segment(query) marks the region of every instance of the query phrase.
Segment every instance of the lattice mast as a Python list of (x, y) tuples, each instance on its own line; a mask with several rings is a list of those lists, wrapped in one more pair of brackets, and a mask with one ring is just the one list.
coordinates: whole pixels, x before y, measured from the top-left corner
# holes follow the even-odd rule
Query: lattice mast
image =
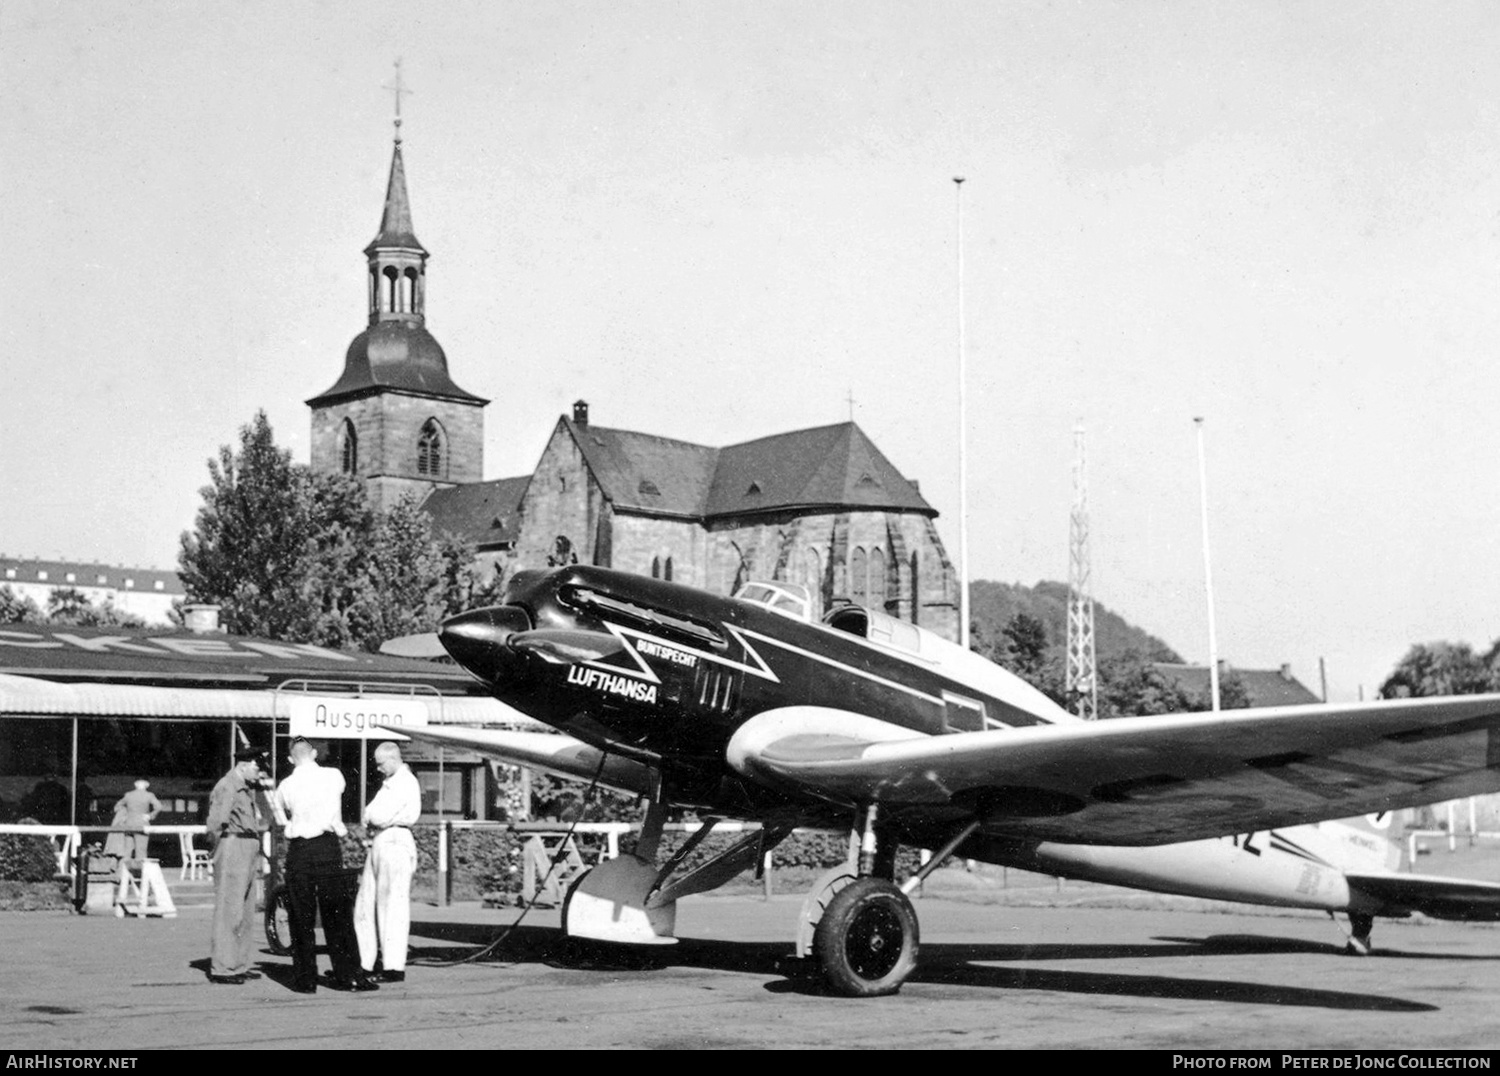
[(1074, 427), (1073, 500), (1070, 518), (1066, 690), (1077, 714), (1086, 720), (1096, 719), (1098, 714), (1094, 609), (1091, 593), (1088, 515), (1084, 426), (1080, 420)]

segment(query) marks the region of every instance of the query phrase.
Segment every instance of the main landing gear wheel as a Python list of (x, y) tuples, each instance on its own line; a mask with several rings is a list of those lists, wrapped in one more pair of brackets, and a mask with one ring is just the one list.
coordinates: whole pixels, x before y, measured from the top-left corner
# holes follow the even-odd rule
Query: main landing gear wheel
[(868, 876), (854, 880), (835, 894), (817, 925), (815, 935), (817, 956), (830, 986), (839, 995), (853, 997), (873, 997), (896, 993), (917, 964), (919, 937), (917, 916), (908, 899), (893, 883)]
[(1374, 915), (1350, 912), (1348, 917), (1350, 928), (1345, 950), (1348, 955), (1369, 956), (1372, 950), (1371, 938), (1374, 922)]

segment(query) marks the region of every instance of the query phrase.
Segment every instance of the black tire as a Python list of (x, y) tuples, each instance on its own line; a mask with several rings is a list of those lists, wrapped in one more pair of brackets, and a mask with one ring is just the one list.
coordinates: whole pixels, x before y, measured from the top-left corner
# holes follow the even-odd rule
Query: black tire
[(895, 994), (917, 965), (919, 938), (917, 916), (909, 900), (893, 883), (869, 877), (857, 879), (835, 894), (815, 928), (815, 945), (817, 957), (830, 987), (838, 995), (852, 997), (870, 997)]
[(283, 956), (289, 955), (291, 951), (291, 942), (289, 922), (289, 898), (287, 888), (283, 885), (275, 888), (266, 899), (264, 910), (264, 927), (266, 940), (269, 951), (274, 955)]

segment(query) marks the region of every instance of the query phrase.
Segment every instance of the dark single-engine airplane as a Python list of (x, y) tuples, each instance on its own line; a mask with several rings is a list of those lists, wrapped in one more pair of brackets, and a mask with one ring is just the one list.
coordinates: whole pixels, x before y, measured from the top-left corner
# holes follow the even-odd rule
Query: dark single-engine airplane
[[(814, 955), (833, 990), (852, 997), (894, 993), (917, 965), (918, 923), (907, 894), (949, 856), (1169, 892), (1348, 913), (1351, 951), (1368, 951), (1372, 916), (1425, 913), (1448, 918), (1500, 918), (1500, 886), (1402, 874), (1390, 869), (1382, 840), (1328, 821), (1500, 790), (1500, 695), (1081, 721), (1011, 673), (918, 627), (856, 605), (838, 606), (817, 624), (805, 590), (782, 583), (749, 584), (734, 599), (610, 569), (575, 566), (515, 575), (500, 604), (445, 621), (438, 638), (451, 656), (503, 701), (564, 734), (430, 727), (406, 731), (420, 739), (461, 744), (504, 760), (602, 784), (647, 798), (646, 820), (635, 852), (600, 864), (575, 883), (562, 912), (570, 936), (626, 943), (671, 943), (678, 898), (717, 887), (749, 867), (797, 827), (850, 828), (851, 861), (820, 878), (804, 903), (799, 953)], [(678, 870), (709, 824), (664, 864), (656, 858), (668, 807), (760, 823), (760, 828), (693, 871)], [(896, 850), (903, 845), (933, 850), (925, 866), (898, 887)]]

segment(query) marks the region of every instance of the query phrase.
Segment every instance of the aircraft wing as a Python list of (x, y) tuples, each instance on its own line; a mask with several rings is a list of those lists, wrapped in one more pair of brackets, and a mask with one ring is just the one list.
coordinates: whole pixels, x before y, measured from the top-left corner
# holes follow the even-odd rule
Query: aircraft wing
[(1500, 921), (1500, 884), (1469, 880), (1420, 875), (1390, 874), (1349, 874), (1345, 876), (1351, 889), (1357, 890), (1381, 905), (1380, 914), (1388, 915), (1398, 911), (1416, 911), (1435, 918), (1457, 920)]
[(885, 808), (952, 819), (955, 807), (983, 818), (986, 833), (1071, 843), (1156, 845), (1288, 826), (1500, 791), (1500, 694), (1245, 710), (1046, 725), (918, 738), (867, 716), (823, 707), (790, 707), (754, 716), (734, 734), (728, 762), (747, 776), (839, 802), (879, 801)]
[(527, 732), (478, 727), (450, 726), (402, 727), (401, 734), (414, 740), (475, 751), (511, 764), (520, 765), (565, 777), (586, 780), (597, 778), (603, 786), (638, 795), (648, 794), (653, 788), (651, 771), (641, 763), (613, 754), (606, 756), (598, 749), (572, 737), (558, 733)]

